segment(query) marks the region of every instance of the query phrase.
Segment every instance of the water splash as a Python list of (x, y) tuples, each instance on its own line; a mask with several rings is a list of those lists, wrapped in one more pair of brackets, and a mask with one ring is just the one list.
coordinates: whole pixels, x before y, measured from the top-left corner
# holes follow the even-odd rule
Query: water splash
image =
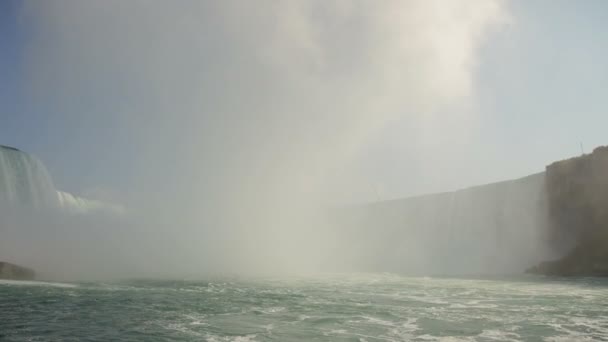
[(122, 206), (101, 201), (84, 198), (62, 191), (57, 191), (57, 196), (60, 207), (69, 213), (78, 214), (85, 214), (91, 212), (100, 212), (116, 214), (123, 214), (125, 210)]

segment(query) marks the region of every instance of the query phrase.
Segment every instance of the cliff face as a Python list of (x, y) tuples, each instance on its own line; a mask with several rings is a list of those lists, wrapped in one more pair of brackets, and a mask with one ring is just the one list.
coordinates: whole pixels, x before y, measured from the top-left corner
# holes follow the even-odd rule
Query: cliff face
[(0, 262), (0, 279), (21, 280), (34, 280), (35, 274), (33, 270), (13, 264), (4, 262)]
[(590, 154), (553, 163), (546, 168), (546, 184), (550, 241), (551, 245), (557, 249), (570, 250), (564, 257), (558, 260), (545, 262), (528, 270), (528, 272), (555, 275), (575, 275), (608, 276), (608, 147), (598, 147)]

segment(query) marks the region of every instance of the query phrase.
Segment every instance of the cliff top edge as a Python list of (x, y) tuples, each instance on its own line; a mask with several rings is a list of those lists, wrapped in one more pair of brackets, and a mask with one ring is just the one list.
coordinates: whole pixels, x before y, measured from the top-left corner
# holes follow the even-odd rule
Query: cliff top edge
[(0, 144), (0, 148), (3, 148), (12, 150), (22, 152), (22, 151), (14, 147), (9, 146)]

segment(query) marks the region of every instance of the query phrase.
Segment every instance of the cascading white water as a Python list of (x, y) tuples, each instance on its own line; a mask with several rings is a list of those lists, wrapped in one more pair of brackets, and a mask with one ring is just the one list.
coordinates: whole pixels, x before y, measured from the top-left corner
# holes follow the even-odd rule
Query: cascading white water
[(456, 191), (383, 202), (341, 211), (338, 220), (343, 235), (351, 237), (345, 244), (345, 257), (350, 259), (348, 263), (367, 270), (402, 272), (420, 274), (479, 274), (520, 272), (546, 258), (549, 252), (545, 243), (545, 233), (547, 213), (545, 197), (545, 176), (543, 172), (520, 179), (479, 186)]
[(79, 197), (69, 193), (61, 191), (57, 191), (57, 195), (60, 207), (69, 213), (78, 214), (83, 214), (91, 212), (100, 212), (116, 214), (120, 214), (124, 213), (124, 208), (121, 206), (100, 201)]
[(65, 212), (79, 214), (93, 212), (122, 213), (124, 209), (122, 207), (95, 200), (85, 199), (66, 192), (56, 190), (51, 177), (43, 163), (31, 155), (12, 147), (0, 145), (0, 203), (6, 203), (11, 205), (28, 206), (38, 208), (59, 208)]
[(51, 178), (44, 165), (36, 158), (28, 154), (14, 148), (0, 145), (0, 200), (13, 204), (40, 207), (53, 207), (58, 205), (58, 202), (55, 188)]

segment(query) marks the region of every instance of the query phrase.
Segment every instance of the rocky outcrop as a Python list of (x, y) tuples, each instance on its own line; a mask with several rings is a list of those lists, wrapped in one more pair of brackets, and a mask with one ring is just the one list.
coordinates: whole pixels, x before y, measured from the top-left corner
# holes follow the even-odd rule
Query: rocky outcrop
[(9, 263), (5, 262), (0, 262), (0, 279), (21, 280), (33, 280), (35, 277), (35, 272), (32, 270), (24, 267)]
[(608, 147), (598, 147), (590, 154), (553, 163), (546, 168), (546, 187), (548, 207), (550, 242), (553, 247), (557, 249), (567, 250), (564, 257), (557, 260), (545, 262), (529, 269), (528, 272), (551, 275), (574, 276), (608, 276)]

